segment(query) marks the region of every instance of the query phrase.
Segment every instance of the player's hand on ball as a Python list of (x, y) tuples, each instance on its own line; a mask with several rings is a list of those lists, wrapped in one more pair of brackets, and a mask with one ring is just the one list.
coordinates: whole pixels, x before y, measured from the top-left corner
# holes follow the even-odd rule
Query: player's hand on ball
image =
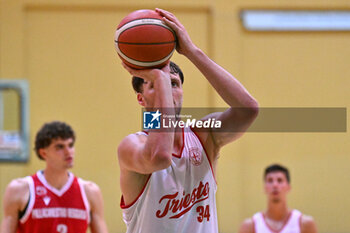
[(156, 8), (155, 10), (162, 16), (165, 23), (175, 31), (177, 38), (177, 44), (176, 48), (177, 52), (186, 56), (190, 53), (195, 46), (191, 40), (190, 37), (185, 28), (181, 23), (175, 16), (175, 15), (167, 11), (162, 9)]

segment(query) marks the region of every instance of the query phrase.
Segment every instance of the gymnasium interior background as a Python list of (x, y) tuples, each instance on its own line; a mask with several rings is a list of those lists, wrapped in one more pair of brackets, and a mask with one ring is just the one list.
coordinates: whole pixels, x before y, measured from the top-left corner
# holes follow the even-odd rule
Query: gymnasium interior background
[[(132, 1), (120, 0), (58, 0), (0, 0), (0, 79), (27, 79), (30, 89), (30, 149), (33, 145), (35, 133), (44, 122), (55, 120), (65, 121), (72, 125), (77, 134), (75, 167), (72, 171), (80, 177), (96, 182), (102, 190), (105, 204), (105, 217), (111, 233), (126, 232), (120, 207), (119, 170), (116, 153), (119, 142), (127, 135), (140, 130), (141, 111), (131, 86), (129, 74), (123, 69), (114, 47), (113, 39), (115, 30), (121, 19), (133, 10), (159, 7), (173, 12), (186, 27), (194, 43), (204, 50), (210, 57), (237, 77), (263, 107), (350, 107), (350, 68), (350, 32), (251, 32), (244, 29), (240, 20), (240, 10), (245, 9), (323, 10), (350, 10), (349, 2), (345, 0), (278, 1), (274, 0), (230, 0), (163, 1), (139, 0)], [(263, 191), (262, 172), (267, 165), (277, 162), (291, 168), (292, 189), (289, 195), (289, 206), (314, 217), (320, 233), (350, 233), (349, 213), (350, 209), (350, 137), (348, 132), (338, 133), (248, 133), (242, 138), (222, 150), (217, 169), (218, 190), (217, 195), (219, 230), (223, 233), (237, 232), (241, 221), (266, 207), (266, 199)], [(175, 54), (172, 59), (181, 66), (185, 74), (184, 93), (184, 107), (226, 107), (224, 103), (195, 68), (182, 56)], [(5, 188), (12, 179), (29, 175), (44, 167), (44, 162), (38, 160), (31, 149), (29, 163), (0, 163), (0, 198), (2, 199)], [(5, 123), (6, 128), (18, 127), (18, 122), (9, 115)]]

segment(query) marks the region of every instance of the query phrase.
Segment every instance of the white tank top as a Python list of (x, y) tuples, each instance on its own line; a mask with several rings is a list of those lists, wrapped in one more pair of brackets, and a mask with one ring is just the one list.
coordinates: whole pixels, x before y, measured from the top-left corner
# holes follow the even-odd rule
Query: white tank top
[(302, 215), (300, 211), (296, 210), (292, 210), (292, 212), (283, 226), (279, 231), (274, 231), (266, 222), (263, 213), (260, 212), (255, 214), (253, 217), (255, 232), (256, 233), (300, 233), (300, 223), (301, 217)]
[(199, 139), (190, 128), (185, 128), (183, 132), (183, 144), (182, 152), (178, 155), (173, 154), (171, 166), (166, 169), (153, 172), (136, 200), (129, 205), (125, 205), (122, 196), (121, 203), (121, 207), (123, 211), (123, 219), (127, 226), (127, 233), (206, 233), (214, 233), (218, 232), (217, 216), (215, 196), (217, 187), (210, 161)]

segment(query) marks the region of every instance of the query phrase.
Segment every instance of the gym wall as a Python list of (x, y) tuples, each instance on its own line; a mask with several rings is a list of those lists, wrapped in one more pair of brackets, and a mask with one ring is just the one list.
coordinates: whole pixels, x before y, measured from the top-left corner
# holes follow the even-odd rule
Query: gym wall
[[(114, 47), (113, 37), (117, 24), (131, 11), (144, 8), (151, 9), (158, 7), (171, 11), (182, 21), (195, 44), (201, 48), (214, 60), (234, 75), (258, 101), (261, 107), (349, 107), (349, 88), (350, 32), (248, 32), (241, 25), (239, 14), (241, 9), (346, 9), (347, 1), (301, 1), (285, 2), (269, 0), (233, 1), (224, 0), (210, 1), (198, 0), (192, 3), (184, 0), (172, 1), (127, 1), (93, 0), (89, 1), (47, 0), (22, 0), (12, 1), (0, 0), (0, 78), (26, 78), (30, 86), (30, 144), (32, 148), (36, 132), (44, 122), (55, 120), (65, 121), (72, 125), (77, 134), (75, 167), (72, 171), (78, 176), (96, 182), (102, 190), (105, 204), (105, 215), (110, 233), (126, 232), (120, 207), (119, 169), (116, 152), (118, 144), (126, 135), (141, 130), (141, 109), (132, 90), (130, 76), (122, 67)], [(319, 231), (337, 233), (350, 232), (350, 222), (346, 220), (350, 209), (349, 164), (350, 140), (349, 133), (249, 133), (222, 150), (217, 169), (218, 190), (217, 195), (219, 230), (224, 233), (237, 232), (241, 221), (266, 208), (266, 199), (263, 191), (262, 174), (265, 167), (277, 161), (291, 169), (292, 190), (289, 196), (289, 205), (315, 218)], [(184, 107), (226, 107), (224, 103), (194, 66), (181, 55), (175, 54), (173, 60), (181, 66), (185, 74), (184, 95)], [(44, 167), (44, 162), (38, 160), (31, 150), (30, 161), (24, 164), (0, 163), (0, 198), (2, 199), (5, 188), (12, 179), (29, 175)]]

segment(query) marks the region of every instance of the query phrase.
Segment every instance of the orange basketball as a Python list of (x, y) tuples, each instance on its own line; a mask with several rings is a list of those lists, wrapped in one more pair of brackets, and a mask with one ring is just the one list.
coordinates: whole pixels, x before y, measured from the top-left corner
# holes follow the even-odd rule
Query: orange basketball
[(175, 50), (176, 44), (176, 35), (173, 30), (164, 23), (161, 16), (155, 10), (137, 10), (126, 16), (120, 23), (115, 34), (115, 46), (119, 56), (128, 66), (138, 69), (153, 68), (159, 68), (165, 65), (172, 55)]

